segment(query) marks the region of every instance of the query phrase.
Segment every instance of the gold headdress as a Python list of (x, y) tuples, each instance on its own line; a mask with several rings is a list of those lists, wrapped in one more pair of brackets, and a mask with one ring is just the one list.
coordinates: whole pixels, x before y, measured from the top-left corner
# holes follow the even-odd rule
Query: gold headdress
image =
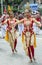
[(30, 5), (27, 1), (25, 8), (26, 9), (30, 9)]
[(8, 13), (13, 10), (11, 8), (9, 4), (8, 7)]
[(27, 2), (25, 8), (25, 12), (31, 12), (30, 4)]

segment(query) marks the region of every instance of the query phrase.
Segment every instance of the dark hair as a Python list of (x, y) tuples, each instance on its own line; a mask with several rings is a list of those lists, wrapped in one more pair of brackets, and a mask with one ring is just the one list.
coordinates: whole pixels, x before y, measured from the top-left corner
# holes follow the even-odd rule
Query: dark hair
[(19, 20), (23, 19), (23, 15), (21, 14), (17, 17), (19, 17)]

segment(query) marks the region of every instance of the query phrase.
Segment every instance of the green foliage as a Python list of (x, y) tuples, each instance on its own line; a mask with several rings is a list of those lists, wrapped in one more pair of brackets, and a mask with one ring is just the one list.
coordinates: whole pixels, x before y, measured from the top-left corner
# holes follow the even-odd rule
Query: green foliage
[(14, 3), (19, 4), (23, 1), (21, 0), (14, 0)]
[(38, 10), (40, 13), (41, 16), (42, 14), (42, 8), (39, 8)]
[(0, 9), (0, 15), (1, 13), (1, 7)]
[(24, 0), (6, 0), (7, 4), (9, 4), (10, 5), (12, 10), (14, 11), (18, 11), (18, 5)]
[(41, 5), (37, 5), (39, 6), (38, 9), (41, 15), (42, 15), (42, 5), (40, 4)]
[(18, 8), (17, 7), (13, 7), (13, 11), (18, 11)]
[(12, 3), (16, 4), (20, 4), (23, 0), (4, 0), (4, 2), (6, 2), (8, 4), (12, 4)]
[(39, 28), (42, 29), (42, 26)]
[[(6, 8), (9, 4), (10, 5), (12, 10), (14, 11), (18, 11), (18, 5), (24, 0), (3, 0), (3, 5), (6, 5)], [(1, 5), (0, 7), (0, 14), (1, 12)], [(15, 7), (15, 5), (16, 5), (16, 6)], [(7, 7), (7, 9), (8, 9), (8, 8)]]

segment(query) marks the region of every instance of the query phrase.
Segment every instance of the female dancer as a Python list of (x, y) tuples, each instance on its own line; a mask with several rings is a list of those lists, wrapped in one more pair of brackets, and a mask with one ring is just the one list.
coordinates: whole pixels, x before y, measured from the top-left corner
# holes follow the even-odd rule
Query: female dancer
[[(14, 26), (15, 22), (19, 21), (16, 19), (15, 20), (14, 14), (11, 10), (9, 14), (9, 19), (6, 19), (3, 24), (6, 23), (7, 23), (7, 27), (6, 38), (5, 36), (6, 40), (7, 40), (11, 43), (10, 44), (13, 54), (14, 53), (14, 49), (17, 53), (16, 47), (17, 43), (17, 39), (16, 30)], [(9, 36), (7, 36), (7, 35), (8, 35)], [(8, 40), (7, 38), (8, 37)]]
[(25, 18), (23, 19), (19, 22), (19, 21), (14, 24), (16, 25), (22, 22), (24, 24), (24, 28), (23, 33), (25, 37), (25, 41), (24, 46), (25, 51), (27, 51), (27, 55), (29, 56), (30, 60), (31, 63), (33, 58), (34, 61), (35, 60), (34, 51), (34, 37), (35, 37), (33, 29), (33, 23), (36, 23), (38, 27), (41, 27), (40, 21), (39, 23), (37, 20), (34, 20), (36, 19), (31, 17), (31, 13), (30, 10), (26, 9), (24, 13), (25, 14)]

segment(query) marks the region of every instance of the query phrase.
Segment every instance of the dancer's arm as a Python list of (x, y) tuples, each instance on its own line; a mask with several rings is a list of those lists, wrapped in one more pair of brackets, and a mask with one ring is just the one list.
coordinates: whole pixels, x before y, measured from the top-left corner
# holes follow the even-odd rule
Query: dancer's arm
[(3, 23), (2, 21), (2, 25), (7, 23), (7, 18)]
[(16, 21), (15, 26), (21, 23), (23, 23), (24, 19), (20, 20), (16, 19)]
[(34, 18), (33, 19), (34, 23), (36, 23), (38, 27), (41, 27), (41, 23)]

